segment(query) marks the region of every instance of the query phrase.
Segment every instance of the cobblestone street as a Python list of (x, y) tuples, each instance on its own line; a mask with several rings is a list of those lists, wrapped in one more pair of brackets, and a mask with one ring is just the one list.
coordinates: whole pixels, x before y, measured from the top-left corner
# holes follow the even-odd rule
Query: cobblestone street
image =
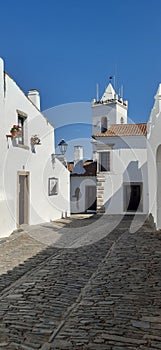
[(66, 349), (83, 350), (88, 349), (92, 350), (155, 349), (161, 349), (161, 281), (160, 277), (161, 265), (161, 234), (153, 232), (147, 221), (143, 226), (140, 217), (132, 222), (132, 217), (109, 217), (105, 215), (101, 217), (75, 217), (53, 223), (32, 227), (24, 227), (22, 231), (16, 232), (0, 244), (0, 254), (1, 258), (0, 271), (0, 349), (18, 349), (30, 350), (34, 349), (51, 350)]

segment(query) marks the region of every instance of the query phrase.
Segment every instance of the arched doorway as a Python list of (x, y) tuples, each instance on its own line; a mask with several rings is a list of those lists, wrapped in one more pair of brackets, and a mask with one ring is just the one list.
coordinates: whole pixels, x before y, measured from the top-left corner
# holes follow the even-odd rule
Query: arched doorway
[(156, 158), (157, 172), (157, 209), (156, 207), (157, 211), (157, 228), (160, 229), (161, 227), (161, 145), (160, 145), (157, 150)]

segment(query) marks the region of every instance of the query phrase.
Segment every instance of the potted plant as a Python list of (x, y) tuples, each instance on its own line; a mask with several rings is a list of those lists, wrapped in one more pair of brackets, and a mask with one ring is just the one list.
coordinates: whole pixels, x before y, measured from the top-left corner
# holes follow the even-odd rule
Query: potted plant
[(12, 138), (18, 137), (17, 136), (22, 134), (22, 130), (20, 126), (18, 125), (13, 125), (13, 126), (10, 131)]
[(39, 135), (33, 135), (31, 138), (31, 145), (40, 145), (41, 143), (41, 141), (39, 137), (37, 136)]

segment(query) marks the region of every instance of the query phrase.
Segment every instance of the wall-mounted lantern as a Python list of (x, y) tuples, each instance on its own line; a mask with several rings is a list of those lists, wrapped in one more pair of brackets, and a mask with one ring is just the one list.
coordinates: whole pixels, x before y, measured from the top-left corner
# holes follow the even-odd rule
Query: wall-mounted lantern
[(68, 145), (63, 138), (58, 145), (61, 153), (63, 155), (66, 153)]
[(59, 146), (60, 153), (61, 152), (60, 154), (55, 154), (54, 152), (51, 156), (52, 163), (53, 169), (55, 166), (55, 162), (56, 158), (59, 159), (60, 162), (66, 167), (67, 167), (67, 162), (64, 156), (67, 150), (68, 144), (66, 143), (64, 139), (63, 139), (59, 142), (58, 146)]

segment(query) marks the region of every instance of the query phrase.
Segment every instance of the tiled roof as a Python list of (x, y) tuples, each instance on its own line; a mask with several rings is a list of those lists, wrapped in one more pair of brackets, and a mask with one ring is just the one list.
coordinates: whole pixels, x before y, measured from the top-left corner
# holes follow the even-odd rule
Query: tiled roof
[(147, 124), (145, 123), (141, 123), (143, 124), (112, 124), (106, 132), (98, 134), (94, 134), (93, 137), (93, 138), (97, 137), (116, 136), (146, 136), (147, 134)]
[(97, 167), (97, 163), (92, 161), (93, 160), (88, 160), (83, 163), (84, 170), (85, 168), (85, 173), (83, 174), (74, 174), (76, 173), (72, 174), (72, 173), (74, 166), (74, 162), (72, 162), (68, 163), (68, 169), (71, 173), (72, 176), (96, 176)]
[(68, 171), (71, 172), (73, 171), (74, 166), (74, 162), (69, 162), (68, 165)]

